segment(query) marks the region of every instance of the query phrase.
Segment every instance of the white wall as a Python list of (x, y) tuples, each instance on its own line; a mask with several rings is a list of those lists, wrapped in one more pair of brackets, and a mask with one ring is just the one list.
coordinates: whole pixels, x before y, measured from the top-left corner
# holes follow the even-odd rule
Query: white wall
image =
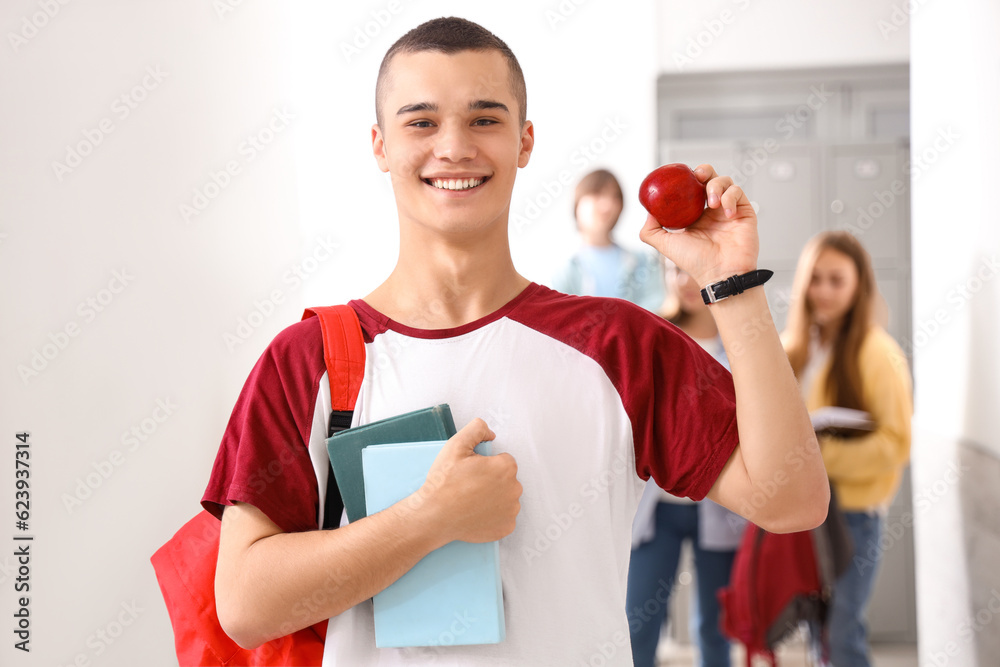
[(659, 0), (658, 5), (658, 48), (660, 68), (663, 73), (724, 70), (757, 70), (839, 66), (906, 62), (909, 55), (909, 37), (904, 14), (898, 8), (907, 4), (901, 0), (853, 0), (814, 2), (795, 0), (711, 0), (695, 3), (678, 0)]
[[(0, 664), (131, 665), (173, 665), (170, 627), (148, 558), (197, 509), (220, 438), (239, 389), (259, 354), (276, 332), (299, 318), (303, 306), (364, 296), (393, 265), (396, 223), (390, 188), (370, 154), (374, 75), (383, 52), (400, 34), (429, 17), (454, 13), (478, 20), (510, 43), (527, 73), (530, 117), (536, 124), (537, 151), (515, 188), (512, 210), (525, 221), (511, 231), (516, 263), (523, 273), (541, 281), (575, 242), (568, 189), (551, 197), (561, 170), (573, 180), (598, 165), (617, 170), (630, 193), (653, 165), (655, 60), (651, 1), (631, 3), (629, 13), (609, 4), (559, 5), (518, 1), (491, 9), (469, 8), (469, 3), (355, 2), (264, 3), (228, 0), (53, 3), (50, 17), (36, 0), (5, 2), (0, 50), (0, 321), (2, 342), (0, 432), (6, 443), (0, 473), (5, 522), (0, 537), (0, 615), (7, 619)], [(32, 653), (27, 657), (12, 647), (10, 627), (15, 606), (13, 540), (14, 433), (31, 431)], [(623, 240), (633, 246), (643, 217), (631, 202), (620, 229)], [(356, 39), (356, 29), (372, 31), (371, 42), (348, 62), (340, 45)], [(67, 174), (52, 164), (65, 161), (68, 148), (87, 153)], [(581, 146), (600, 154), (585, 158)]]
[[(282, 55), (284, 14), (269, 3), (250, 3), (222, 19), (208, 2), (103, 2), (50, 4), (51, 17), (34, 1), (6, 2), (0, 20), (0, 147), (0, 336), (3, 340), (0, 417), (4, 451), (0, 471), (4, 516), (0, 562), (0, 613), (6, 619), (0, 664), (68, 665), (79, 657), (96, 665), (170, 664), (171, 638), (148, 556), (195, 510), (234, 399), (251, 365), (270, 336), (299, 313), (294, 292), (246, 343), (230, 351), (222, 339), (298, 257), (293, 124), (250, 160), (240, 145), (267, 125), (275, 109), (290, 104)], [(31, 618), (33, 630), (30, 659), (12, 646), (13, 583), (14, 432), (31, 431)], [(200, 214), (185, 222), (178, 209), (232, 159), (241, 169)], [(62, 171), (69, 149), (83, 155)]]
[[(926, 154), (926, 177), (914, 182), (913, 207), (914, 303), (915, 329), (926, 331), (917, 370), (921, 376), (935, 379), (918, 386), (917, 401), (930, 409), (920, 411), (917, 423), (921, 430), (953, 438), (965, 438), (985, 446), (1000, 457), (1000, 438), (996, 426), (996, 408), (1000, 403), (1000, 353), (996, 348), (1000, 287), (1000, 256), (1000, 232), (990, 195), (1000, 174), (996, 152), (1000, 145), (1000, 133), (995, 112), (1000, 106), (1000, 48), (996, 47), (995, 32), (1000, 23), (1000, 5), (986, 0), (965, 0), (946, 8), (929, 5), (913, 16), (914, 49), (912, 66), (913, 132), (913, 155)], [(944, 152), (934, 143), (945, 132), (954, 139)]]
[[(1000, 6), (989, 0), (963, 0), (952, 4), (928, 3), (912, 14), (912, 155), (923, 156), (927, 166), (913, 184), (913, 231), (915, 379), (914, 486), (941, 491), (927, 497), (927, 510), (916, 527), (918, 609), (921, 655), (931, 664), (958, 667), (996, 664), (1000, 652), (997, 599), (1000, 581), (996, 566), (1000, 553), (1000, 523), (996, 518), (997, 488), (994, 473), (1000, 470), (1000, 441), (995, 424), (1000, 397), (1000, 356), (996, 348), (1000, 293), (1000, 241), (992, 195), (1000, 173), (996, 155), (1000, 142), (995, 110), (1000, 107), (1000, 51), (994, 38), (1000, 21)], [(938, 138), (946, 134), (954, 139), (950, 146)]]

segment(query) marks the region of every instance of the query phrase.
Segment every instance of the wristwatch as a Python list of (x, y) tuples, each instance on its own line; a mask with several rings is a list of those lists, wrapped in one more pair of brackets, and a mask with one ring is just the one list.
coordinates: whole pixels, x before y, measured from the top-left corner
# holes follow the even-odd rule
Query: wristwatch
[(744, 274), (732, 276), (728, 279), (709, 285), (700, 291), (705, 304), (709, 305), (729, 297), (740, 294), (746, 290), (766, 283), (772, 276), (774, 272), (766, 270), (755, 270)]

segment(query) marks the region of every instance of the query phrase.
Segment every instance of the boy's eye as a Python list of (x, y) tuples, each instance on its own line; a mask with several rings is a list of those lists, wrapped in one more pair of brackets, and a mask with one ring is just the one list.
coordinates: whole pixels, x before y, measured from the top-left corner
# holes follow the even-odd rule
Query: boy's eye
[(499, 121), (495, 121), (497, 120), (486, 118), (476, 119), (473, 124), (479, 126), (487, 126), (495, 124)]
[(427, 128), (432, 127), (432, 122), (425, 120), (419, 120), (410, 123), (409, 126), (419, 128)]

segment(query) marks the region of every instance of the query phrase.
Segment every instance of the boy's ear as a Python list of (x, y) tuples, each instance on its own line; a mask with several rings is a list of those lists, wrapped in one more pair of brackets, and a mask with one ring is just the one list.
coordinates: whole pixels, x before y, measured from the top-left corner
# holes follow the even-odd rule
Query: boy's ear
[(376, 124), (372, 126), (372, 137), (373, 153), (380, 170), (386, 173), (389, 173), (389, 167), (388, 160), (385, 153), (384, 137), (379, 126)]
[(518, 167), (524, 167), (528, 164), (534, 144), (534, 131), (532, 121), (526, 121), (521, 130), (521, 148), (518, 159)]

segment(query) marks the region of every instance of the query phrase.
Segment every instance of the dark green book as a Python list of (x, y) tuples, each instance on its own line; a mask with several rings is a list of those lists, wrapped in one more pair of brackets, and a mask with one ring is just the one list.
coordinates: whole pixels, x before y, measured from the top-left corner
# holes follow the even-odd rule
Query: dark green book
[(407, 413), (339, 432), (327, 439), (327, 448), (337, 484), (350, 522), (367, 516), (362, 459), (362, 450), (369, 445), (391, 444), (447, 440), (457, 432), (450, 409), (446, 403), (432, 407)]

